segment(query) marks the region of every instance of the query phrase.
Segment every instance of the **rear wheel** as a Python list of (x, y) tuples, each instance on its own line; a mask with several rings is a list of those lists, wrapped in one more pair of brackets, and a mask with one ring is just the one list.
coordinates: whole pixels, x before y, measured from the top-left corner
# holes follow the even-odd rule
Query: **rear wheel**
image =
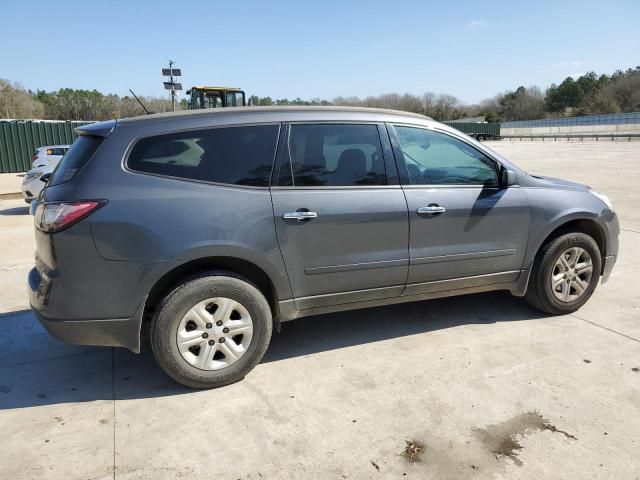
[(256, 287), (247, 281), (232, 274), (214, 272), (200, 275), (185, 282), (172, 291), (163, 301), (151, 329), (151, 342), (155, 358), (166, 373), (178, 382), (193, 388), (207, 388), (223, 386), (241, 380), (261, 359), (269, 344), (272, 331), (272, 317), (268, 302)]
[(593, 293), (599, 281), (601, 268), (601, 255), (598, 246), (592, 237), (582, 233), (573, 232), (565, 234), (553, 240), (543, 247), (535, 262), (525, 298), (533, 306), (547, 313), (555, 315), (571, 313), (577, 310), (584, 305)]

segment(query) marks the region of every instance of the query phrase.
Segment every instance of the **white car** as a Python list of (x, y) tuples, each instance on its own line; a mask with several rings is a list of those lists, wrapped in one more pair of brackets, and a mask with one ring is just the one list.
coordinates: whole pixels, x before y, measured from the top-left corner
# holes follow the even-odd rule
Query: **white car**
[(32, 168), (36, 168), (47, 164), (51, 162), (57, 164), (70, 147), (70, 145), (51, 145), (49, 146), (44, 146), (37, 148), (32, 158)]
[(31, 203), (35, 199), (37, 199), (45, 184), (45, 182), (41, 180), (43, 175), (52, 173), (61, 159), (53, 160), (43, 165), (33, 168), (26, 173), (23, 180), (21, 189), (25, 200), (27, 203)]

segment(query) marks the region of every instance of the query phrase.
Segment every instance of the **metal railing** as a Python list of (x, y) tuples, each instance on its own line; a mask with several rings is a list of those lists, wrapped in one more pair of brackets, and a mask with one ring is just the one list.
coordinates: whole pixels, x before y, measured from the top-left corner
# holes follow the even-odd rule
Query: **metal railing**
[(636, 134), (632, 133), (628, 134), (619, 134), (598, 133), (594, 134), (558, 134), (536, 135), (505, 135), (500, 138), (507, 140), (531, 141), (535, 140), (550, 141), (565, 140), (569, 141), (573, 139), (581, 141), (590, 140), (594, 141), (607, 140), (613, 141), (620, 140), (632, 141), (633, 140), (640, 139), (640, 134)]
[(625, 113), (574, 117), (553, 118), (547, 119), (503, 122), (500, 128), (525, 128), (548, 127), (582, 126), (601, 125), (610, 125), (631, 124), (640, 123), (640, 112)]

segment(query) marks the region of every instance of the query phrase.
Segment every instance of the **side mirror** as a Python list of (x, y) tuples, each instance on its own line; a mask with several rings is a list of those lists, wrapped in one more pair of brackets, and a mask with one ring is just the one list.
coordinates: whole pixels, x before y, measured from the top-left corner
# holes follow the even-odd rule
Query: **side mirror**
[(40, 178), (41, 181), (45, 183), (48, 181), (51, 176), (51, 173), (49, 173), (42, 175)]
[(500, 183), (503, 188), (507, 188), (513, 185), (517, 185), (517, 174), (513, 171), (506, 168), (505, 166), (501, 165), (500, 170)]

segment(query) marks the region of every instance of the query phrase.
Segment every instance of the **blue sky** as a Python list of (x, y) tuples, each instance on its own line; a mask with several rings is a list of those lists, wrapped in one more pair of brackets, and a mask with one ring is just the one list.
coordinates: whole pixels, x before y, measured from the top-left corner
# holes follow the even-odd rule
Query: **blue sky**
[(592, 70), (608, 73), (640, 64), (640, 0), (500, 2), (484, 1), (333, 1), (229, 2), (178, 0), (135, 1), (17, 1), (3, 0), (0, 9), (1, 38), (0, 77), (21, 82), (26, 88), (52, 90), (64, 87), (93, 89), (123, 95), (131, 88), (143, 95), (164, 95), (160, 70), (171, 57), (183, 71), (184, 86), (204, 84), (240, 86), (250, 94), (280, 98), (333, 98), (338, 95), (372, 95), (391, 92), (420, 94), (427, 91), (452, 94), (467, 102), (474, 102), (519, 85), (545, 87), (568, 76)]

